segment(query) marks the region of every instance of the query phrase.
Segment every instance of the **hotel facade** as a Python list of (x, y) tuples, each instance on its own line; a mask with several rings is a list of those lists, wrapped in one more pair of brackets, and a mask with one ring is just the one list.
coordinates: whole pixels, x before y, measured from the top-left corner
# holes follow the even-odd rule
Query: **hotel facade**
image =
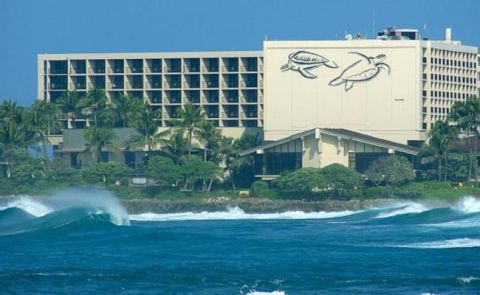
[[(314, 41), (264, 41), (263, 51), (243, 52), (86, 54), (42, 54), (38, 56), (38, 97), (55, 103), (65, 91), (76, 91), (82, 93), (95, 88), (105, 89), (108, 97), (125, 94), (137, 97), (162, 114), (161, 128), (168, 128), (170, 120), (175, 119), (180, 108), (189, 102), (202, 108), (210, 121), (220, 128), (226, 136), (238, 137), (246, 133), (262, 134), (265, 145), (244, 153), (261, 155), (262, 175), (268, 174), (265, 164), (276, 160), (268, 160), (266, 154), (292, 153), (295, 164), (290, 163), (289, 169), (301, 167), (321, 167), (337, 161), (349, 167), (360, 161), (351, 155), (362, 153), (356, 148), (345, 148), (354, 141), (371, 147), (368, 151), (364, 148), (363, 153), (377, 154), (399, 151), (415, 154), (418, 150), (408, 148), (424, 142), (428, 131), (435, 121), (445, 119), (454, 103), (479, 93), (478, 48), (464, 45), (451, 39), (451, 29), (445, 30), (445, 40), (422, 40), (417, 30), (400, 30), (391, 28), (379, 33), (376, 39), (353, 38), (349, 36), (344, 40)], [(322, 149), (322, 133), (331, 141), (337, 137), (335, 153), (343, 153), (342, 159), (325, 153), (328, 149)], [(288, 143), (288, 137), (295, 141), (294, 148), (277, 148)], [(77, 126), (69, 126), (65, 120), (64, 129), (86, 127), (80, 120)], [(305, 150), (310, 150), (311, 157), (305, 157)], [(315, 140), (305, 140), (307, 135)]]

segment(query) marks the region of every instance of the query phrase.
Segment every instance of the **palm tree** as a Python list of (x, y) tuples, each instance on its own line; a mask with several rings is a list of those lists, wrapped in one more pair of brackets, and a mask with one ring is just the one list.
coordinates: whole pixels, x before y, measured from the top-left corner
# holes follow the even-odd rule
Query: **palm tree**
[(428, 134), (428, 144), (425, 148), (426, 152), (431, 155), (434, 161), (437, 161), (438, 165), (438, 180), (441, 181), (442, 177), (442, 160), (445, 166), (444, 173), (444, 181), (446, 181), (448, 177), (448, 153), (450, 146), (451, 141), (457, 138), (458, 134), (458, 130), (455, 126), (451, 126), (447, 121), (437, 121), (430, 130)]
[(121, 123), (122, 128), (128, 127), (130, 122), (130, 118), (133, 118), (140, 111), (143, 104), (141, 101), (133, 97), (126, 95), (121, 95), (112, 99), (112, 109), (115, 121)]
[(61, 111), (67, 115), (67, 126), (69, 127), (73, 127), (75, 126), (75, 122), (78, 116), (81, 112), (81, 108), (79, 105), (80, 98), (79, 94), (75, 91), (68, 91), (60, 98), (59, 102), (61, 105)]
[(44, 169), (48, 170), (49, 166), (49, 162), (47, 150), (47, 143), (49, 143), (48, 137), (54, 129), (59, 126), (59, 121), (57, 120), (58, 114), (58, 110), (55, 104), (53, 104), (44, 100), (36, 100), (32, 107), (31, 116), (31, 123), (38, 137), (42, 143), (44, 162)]
[(205, 119), (205, 115), (201, 108), (190, 103), (189, 103), (184, 106), (184, 108), (180, 113), (180, 120), (178, 123), (178, 127), (185, 131), (187, 134), (188, 157), (191, 155), (193, 135), (199, 130), (200, 126)]
[(87, 142), (87, 148), (92, 154), (93, 159), (94, 163), (98, 163), (100, 158), (100, 154), (102, 150), (105, 146), (113, 144), (113, 141), (115, 137), (115, 133), (111, 128), (99, 127), (91, 127), (85, 130), (84, 137)]
[(465, 102), (458, 102), (453, 105), (452, 110), (449, 117), (455, 122), (457, 123), (460, 128), (467, 132), (467, 138), (470, 142), (470, 134), (473, 133), (474, 135), (474, 145), (473, 149), (469, 142), (470, 152), (469, 179), (471, 179), (472, 169), (475, 173), (476, 185), (478, 182), (478, 165), (477, 161), (478, 153), (478, 141), (480, 137), (479, 131), (480, 125), (480, 98), (473, 96), (468, 98)]
[(174, 161), (175, 165), (179, 165), (181, 161), (185, 154), (185, 150), (186, 142), (183, 133), (177, 132), (172, 134), (172, 135), (169, 139), (164, 145), (160, 151), (160, 154), (169, 158)]
[(214, 126), (210, 121), (204, 120), (200, 124), (196, 134), (198, 141), (202, 144), (203, 148), (203, 159), (206, 163), (209, 152), (211, 159), (213, 152), (219, 148), (221, 139), (221, 131)]
[(144, 105), (134, 119), (132, 125), (136, 130), (139, 134), (131, 136), (127, 142), (127, 147), (147, 147), (147, 155), (157, 146), (165, 143), (165, 137), (168, 136), (169, 132), (168, 130), (162, 132), (158, 132), (158, 128), (160, 127), (160, 123), (161, 117), (159, 113), (148, 108)]
[(95, 89), (89, 91), (86, 96), (79, 100), (79, 106), (82, 108), (83, 112), (93, 119), (94, 126), (97, 127), (99, 126), (99, 121), (101, 113), (106, 110), (108, 100), (105, 91), (100, 89)]

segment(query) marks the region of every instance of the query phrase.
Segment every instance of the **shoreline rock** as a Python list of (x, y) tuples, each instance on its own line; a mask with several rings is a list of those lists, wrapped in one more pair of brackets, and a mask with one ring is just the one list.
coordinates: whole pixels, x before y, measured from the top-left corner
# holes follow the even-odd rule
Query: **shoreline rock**
[(149, 212), (156, 213), (202, 212), (203, 211), (213, 212), (218, 211), (225, 211), (229, 208), (238, 207), (247, 213), (271, 213), (291, 211), (316, 212), (321, 211), (354, 211), (376, 207), (395, 202), (395, 200), (389, 199), (368, 199), (362, 200), (358, 199), (346, 200), (324, 200), (318, 201), (296, 200), (277, 200), (257, 198), (231, 199), (227, 197), (202, 200), (173, 200), (151, 199), (138, 199), (122, 200), (122, 203), (130, 214), (136, 214)]

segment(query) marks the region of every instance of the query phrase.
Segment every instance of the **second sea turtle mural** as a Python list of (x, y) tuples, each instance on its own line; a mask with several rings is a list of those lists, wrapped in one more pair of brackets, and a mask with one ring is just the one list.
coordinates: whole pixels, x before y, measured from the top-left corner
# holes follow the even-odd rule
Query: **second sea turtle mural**
[[(386, 58), (386, 54), (380, 54), (374, 57), (357, 52), (350, 52), (348, 53), (358, 55), (360, 58), (345, 68), (339, 76), (330, 81), (328, 85), (333, 86), (345, 85), (345, 91), (349, 91), (353, 86), (356, 83), (369, 81), (375, 78), (383, 69), (390, 75), (391, 70), (390, 66), (384, 62)], [(318, 54), (306, 51), (298, 51), (288, 55), (288, 63), (279, 68), (283, 71), (292, 70), (300, 73), (303, 77), (311, 79), (317, 78), (318, 77), (309, 71), (324, 65), (330, 68), (338, 68), (337, 63), (326, 58)]]
[(383, 62), (386, 58), (386, 54), (380, 54), (374, 57), (370, 57), (358, 52), (350, 52), (351, 54), (355, 54), (361, 57), (359, 59), (349, 66), (336, 78), (329, 82), (329, 86), (337, 86), (345, 84), (345, 91), (349, 91), (355, 83), (368, 81), (373, 79), (379, 74), (381, 70), (385, 70), (389, 75), (391, 71), (390, 66)]

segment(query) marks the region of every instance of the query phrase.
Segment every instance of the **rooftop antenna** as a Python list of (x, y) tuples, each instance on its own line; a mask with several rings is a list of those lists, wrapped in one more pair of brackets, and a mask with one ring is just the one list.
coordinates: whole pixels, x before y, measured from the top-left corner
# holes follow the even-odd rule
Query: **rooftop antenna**
[(423, 28), (423, 33), (424, 37), (423, 35), (422, 38), (425, 37), (426, 39), (427, 35), (427, 23), (424, 23)]
[(265, 41), (269, 40), (268, 39), (267, 33), (266, 35), (265, 33), (264, 40)]

